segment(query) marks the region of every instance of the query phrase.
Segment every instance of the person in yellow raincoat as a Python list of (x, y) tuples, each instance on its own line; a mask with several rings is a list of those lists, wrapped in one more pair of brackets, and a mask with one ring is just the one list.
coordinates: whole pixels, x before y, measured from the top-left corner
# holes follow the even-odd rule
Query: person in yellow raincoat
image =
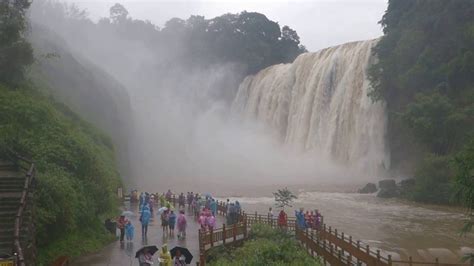
[(166, 244), (164, 244), (161, 249), (159, 256), (159, 260), (160, 264), (158, 265), (163, 266), (172, 266), (172, 258), (170, 253)]

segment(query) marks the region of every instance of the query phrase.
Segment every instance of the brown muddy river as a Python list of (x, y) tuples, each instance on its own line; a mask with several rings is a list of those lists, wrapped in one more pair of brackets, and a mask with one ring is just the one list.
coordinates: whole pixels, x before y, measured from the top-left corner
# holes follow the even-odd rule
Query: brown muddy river
[[(418, 261), (433, 261), (437, 257), (443, 262), (459, 263), (463, 253), (474, 252), (474, 238), (472, 234), (465, 237), (460, 237), (460, 230), (466, 217), (461, 209), (449, 207), (414, 204), (395, 199), (384, 199), (378, 198), (374, 195), (365, 195), (354, 193), (328, 192), (300, 192), (293, 208), (286, 211), (292, 216), (295, 209), (301, 207), (311, 210), (318, 209), (323, 213), (325, 223), (340, 231), (373, 247), (381, 249), (386, 254), (392, 254), (394, 259), (406, 259), (411, 256)], [(233, 200), (239, 200), (245, 211), (250, 212), (258, 211), (259, 213), (266, 214), (269, 207), (275, 203), (269, 192), (268, 197), (247, 197), (241, 196), (229, 198)]]

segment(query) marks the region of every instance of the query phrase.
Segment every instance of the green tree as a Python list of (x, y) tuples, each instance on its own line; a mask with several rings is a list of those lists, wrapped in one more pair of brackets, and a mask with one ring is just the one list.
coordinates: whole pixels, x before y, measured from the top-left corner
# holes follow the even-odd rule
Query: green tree
[[(472, 137), (470, 141), (462, 151), (456, 156), (454, 160), (454, 164), (457, 170), (456, 175), (456, 194), (457, 198), (466, 209), (468, 217), (462, 230), (462, 234), (466, 234), (471, 233), (474, 225), (474, 137)], [(469, 261), (474, 262), (474, 253), (470, 253), (472, 254), (468, 254), (464, 257), (464, 261), (471, 260)]]
[(25, 40), (24, 35), (27, 25), (25, 15), (26, 11), (30, 5), (29, 0), (9, 0), (0, 2), (0, 83), (13, 85), (17, 85), (23, 81), (25, 68), (33, 62), (33, 52), (29, 43)]
[[(468, 139), (474, 132), (474, 39), (474, 1), (468, 0), (390, 0), (386, 11), (380, 23), (383, 27), (384, 34), (373, 50), (379, 61), (372, 65), (369, 71), (372, 88), (369, 94), (374, 100), (384, 100), (387, 104), (390, 134), (388, 140), (391, 146), (392, 157), (392, 165), (413, 165), (409, 170), (415, 175), (418, 191), (427, 191), (436, 186), (452, 186), (454, 178), (452, 171), (448, 171), (447, 162), (466, 145)], [(450, 195), (446, 195), (442, 202), (447, 202)], [(420, 192), (414, 198), (422, 200)], [(441, 179), (440, 173), (447, 175)], [(417, 154), (414, 156), (407, 156), (407, 154)], [(443, 158), (441, 164), (438, 158)]]
[(278, 189), (276, 193), (275, 191), (273, 194), (275, 198), (275, 205), (280, 208), (291, 207), (292, 207), (291, 203), (296, 199), (297, 199), (297, 196), (292, 193), (288, 188), (283, 188), (285, 189)]
[(126, 21), (129, 13), (126, 8), (122, 5), (118, 3), (115, 4), (115, 5), (110, 8), (110, 18), (112, 22), (117, 24), (122, 23)]

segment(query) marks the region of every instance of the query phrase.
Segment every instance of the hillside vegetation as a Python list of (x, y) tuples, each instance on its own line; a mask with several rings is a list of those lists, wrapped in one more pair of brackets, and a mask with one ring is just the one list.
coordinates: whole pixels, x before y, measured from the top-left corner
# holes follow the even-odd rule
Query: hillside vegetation
[(414, 174), (416, 183), (406, 195), (412, 200), (434, 203), (451, 203), (458, 190), (456, 183), (461, 167), (455, 158), (473, 150), (467, 146), (473, 140), (474, 128), (474, 2), (470, 0), (390, 0), (387, 10), (381, 21), (384, 31), (384, 35), (374, 50), (380, 61), (371, 68), (371, 77), (374, 88), (370, 95), (374, 100), (385, 99), (389, 113), (389, 139), (392, 152), (392, 168), (404, 173)]
[(117, 187), (121, 186), (120, 177), (115, 165), (114, 148), (111, 140), (73, 112), (66, 106), (52, 99), (48, 88), (39, 88), (25, 79), (25, 71), (33, 61), (33, 51), (30, 44), (24, 39), (24, 30), (26, 29), (25, 12), (29, 5), (29, 1), (2, 1), (0, 5), (0, 89), (0, 157), (4, 156), (8, 149), (35, 161), (38, 173), (35, 197), (36, 211), (36, 221), (39, 257), (39, 265), (47, 265), (51, 260), (60, 255), (68, 255), (72, 256), (97, 249), (110, 239), (102, 225), (103, 215), (116, 211), (117, 203), (115, 193)]

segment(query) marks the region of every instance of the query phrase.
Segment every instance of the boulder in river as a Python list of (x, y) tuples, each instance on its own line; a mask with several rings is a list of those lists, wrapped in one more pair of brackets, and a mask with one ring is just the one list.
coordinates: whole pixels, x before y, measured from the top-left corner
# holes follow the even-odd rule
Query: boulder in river
[(362, 194), (366, 194), (375, 193), (377, 190), (377, 188), (375, 184), (373, 183), (370, 183), (366, 184), (363, 188), (358, 190), (358, 193)]
[(379, 181), (379, 185), (378, 183), (380, 189), (379, 194), (378, 192), (377, 197), (386, 198), (390, 198), (398, 196), (399, 192), (395, 180), (391, 179), (386, 179), (388, 180), (383, 180)]

